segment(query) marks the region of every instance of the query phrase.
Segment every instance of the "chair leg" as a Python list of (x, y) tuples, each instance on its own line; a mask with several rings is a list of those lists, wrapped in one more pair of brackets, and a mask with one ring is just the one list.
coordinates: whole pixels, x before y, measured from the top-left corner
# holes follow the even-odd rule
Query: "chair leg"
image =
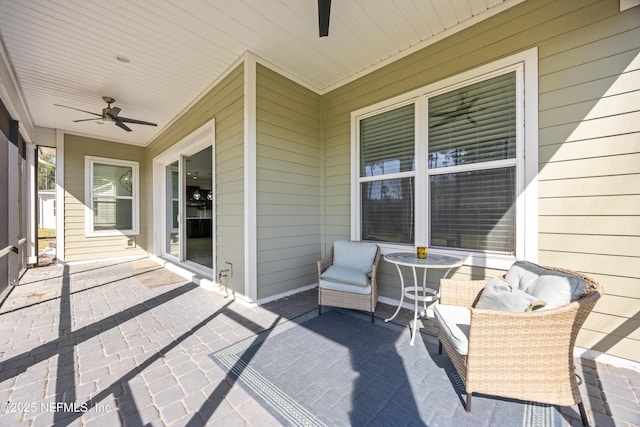
[(322, 307), (320, 304), (318, 307), (318, 315), (320, 316), (322, 313)]
[(581, 403), (578, 403), (578, 406), (582, 421), (583, 426), (589, 426), (589, 422), (587, 416), (584, 406), (583, 402), (579, 402)]
[(375, 323), (374, 320), (375, 320), (374, 313), (376, 313), (372, 311), (371, 314), (371, 323)]
[(438, 353), (441, 354), (442, 354), (442, 343), (439, 339)]
[(471, 412), (471, 402), (472, 394), (471, 392), (467, 392), (466, 395), (466, 412), (469, 413)]

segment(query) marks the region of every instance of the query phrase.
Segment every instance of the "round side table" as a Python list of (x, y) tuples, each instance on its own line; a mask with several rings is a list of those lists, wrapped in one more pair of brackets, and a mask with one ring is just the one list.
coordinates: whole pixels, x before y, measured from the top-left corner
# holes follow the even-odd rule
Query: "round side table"
[[(447, 269), (443, 277), (447, 277), (451, 269), (461, 266), (463, 263), (461, 259), (446, 255), (428, 254), (426, 258), (422, 259), (417, 257), (415, 253), (407, 252), (397, 252), (384, 255), (385, 260), (395, 265), (399, 273), (401, 285), (401, 290), (400, 301), (394, 314), (384, 322), (388, 322), (395, 318), (402, 306), (405, 297), (409, 298), (414, 300), (414, 318), (411, 327), (411, 338), (410, 345), (413, 347), (417, 329), (418, 314), (419, 308), (417, 303), (422, 301), (426, 312), (426, 302), (435, 301), (438, 297), (438, 291), (427, 287), (427, 271), (429, 268), (436, 269)], [(400, 266), (406, 266), (412, 268), (414, 282), (414, 286), (405, 287), (404, 280)], [(422, 287), (418, 285), (416, 268), (423, 268), (423, 280)]]

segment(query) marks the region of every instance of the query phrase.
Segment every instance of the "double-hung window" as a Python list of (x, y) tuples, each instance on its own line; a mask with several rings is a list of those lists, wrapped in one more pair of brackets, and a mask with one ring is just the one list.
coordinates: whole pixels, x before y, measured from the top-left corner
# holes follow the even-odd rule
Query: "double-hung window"
[(367, 240), (411, 244), (414, 240), (415, 167), (415, 105), (412, 103), (392, 109), (362, 119), (359, 124), (360, 142), (360, 172), (359, 177), (361, 213), (361, 240)]
[(85, 219), (87, 236), (124, 235), (138, 234), (139, 230), (138, 193), (138, 162), (86, 156), (85, 161), (85, 170), (86, 174), (85, 183)]
[[(389, 251), (427, 244), (431, 250), (461, 255), (468, 264), (503, 267), (516, 258), (535, 259), (537, 250), (537, 82), (537, 55), (534, 49), (361, 110), (352, 114), (352, 239), (376, 241)], [(525, 130), (525, 117), (531, 126)]]

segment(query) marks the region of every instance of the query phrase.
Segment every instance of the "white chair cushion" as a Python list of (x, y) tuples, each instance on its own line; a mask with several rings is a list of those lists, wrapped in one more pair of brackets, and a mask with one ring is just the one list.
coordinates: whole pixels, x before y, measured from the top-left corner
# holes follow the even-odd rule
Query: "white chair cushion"
[(445, 335), (454, 348), (460, 355), (468, 355), (468, 343), (470, 319), (471, 312), (467, 307), (435, 304), (434, 309), (435, 317), (439, 323), (441, 330)]
[(538, 265), (525, 261), (517, 261), (510, 267), (504, 278), (512, 285), (541, 300), (547, 302), (547, 308), (550, 308), (567, 304), (580, 298), (582, 292), (586, 284), (583, 279), (575, 275), (545, 268)]
[(361, 242), (341, 240), (334, 242), (333, 265), (348, 267), (359, 271), (363, 273), (368, 274), (372, 272), (373, 265), (378, 248), (375, 243), (367, 242)]
[(359, 294), (366, 295), (371, 294), (372, 289), (371, 286), (363, 286), (350, 284), (331, 281), (323, 279), (320, 279), (319, 286), (324, 289)]
[(330, 281), (360, 286), (367, 286), (367, 275), (359, 270), (339, 265), (331, 265), (326, 271), (322, 273), (321, 278)]
[(510, 285), (510, 284), (498, 278), (493, 278), (484, 288), (477, 303), (474, 308), (480, 309), (521, 312), (531, 311), (535, 305), (536, 308), (546, 305), (546, 302), (540, 301), (536, 297)]

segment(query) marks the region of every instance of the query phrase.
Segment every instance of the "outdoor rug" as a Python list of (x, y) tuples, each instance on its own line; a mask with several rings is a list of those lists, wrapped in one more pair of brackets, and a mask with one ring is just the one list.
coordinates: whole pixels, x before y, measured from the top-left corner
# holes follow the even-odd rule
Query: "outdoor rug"
[(379, 320), (372, 324), (368, 315), (341, 309), (326, 309), (320, 317), (316, 310), (256, 335), (211, 355), (212, 359), (221, 365), (238, 384), (245, 389), (284, 425), (331, 426), (559, 426), (563, 423), (558, 407), (509, 400), (474, 394), (472, 414), (468, 414), (464, 407), (465, 394), (462, 382), (445, 352), (438, 354), (437, 338), (424, 334), (411, 348), (409, 328)]

